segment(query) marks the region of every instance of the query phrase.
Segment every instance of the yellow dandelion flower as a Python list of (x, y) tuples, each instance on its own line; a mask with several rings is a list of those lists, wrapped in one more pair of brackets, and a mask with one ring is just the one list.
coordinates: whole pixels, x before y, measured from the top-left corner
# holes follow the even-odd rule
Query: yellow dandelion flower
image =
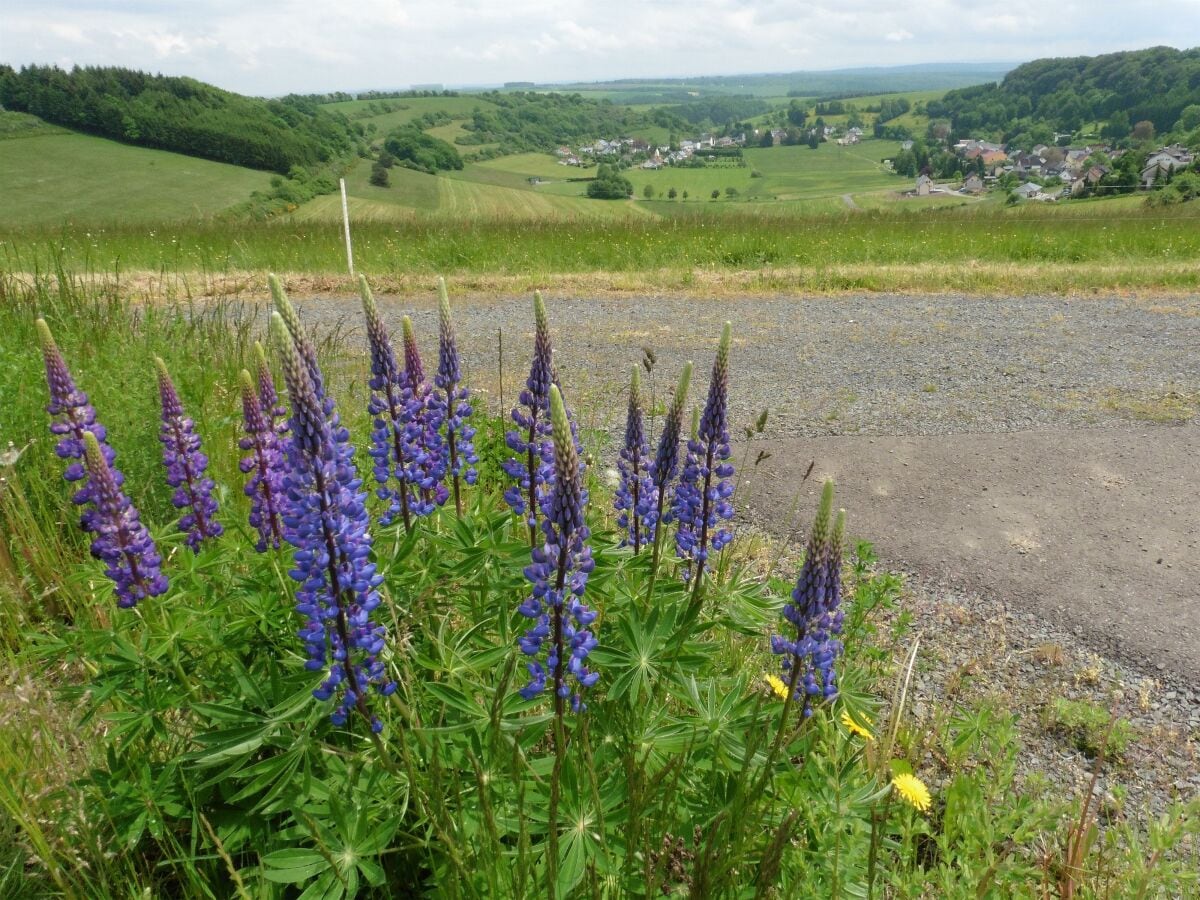
[(772, 674), (765, 675), (766, 682), (774, 694), (780, 698), (786, 700), (788, 696), (788, 685), (778, 677)]
[(891, 783), (894, 790), (907, 802), (918, 810), (924, 812), (929, 809), (931, 802), (931, 795), (926, 785), (918, 778), (911, 774), (906, 773), (895, 776)]
[(847, 710), (843, 709), (841, 713), (841, 722), (846, 729), (852, 733), (860, 736), (868, 741), (873, 740), (873, 735), (870, 730), (871, 722), (870, 718), (863, 714), (861, 716), (862, 720), (861, 724), (853, 718)]

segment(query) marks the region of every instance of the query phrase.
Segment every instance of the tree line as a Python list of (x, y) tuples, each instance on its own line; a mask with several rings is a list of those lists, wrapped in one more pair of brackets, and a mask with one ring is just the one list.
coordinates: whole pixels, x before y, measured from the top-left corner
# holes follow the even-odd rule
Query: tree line
[(162, 76), (116, 67), (77, 67), (69, 71), (53, 66), (27, 66), (18, 70), (0, 65), (0, 104), (7, 109), (30, 113), (52, 123), (136, 145), (162, 149), (247, 167), (287, 173), (295, 167), (316, 167), (353, 152), (361, 132), (342, 115), (322, 109), (315, 98), (295, 95), (269, 101), (238, 95), (190, 78)]

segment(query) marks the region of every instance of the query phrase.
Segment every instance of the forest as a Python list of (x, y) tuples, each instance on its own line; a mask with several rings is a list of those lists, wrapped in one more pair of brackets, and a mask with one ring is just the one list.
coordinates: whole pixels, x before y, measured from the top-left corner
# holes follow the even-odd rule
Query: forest
[(1200, 47), (1181, 51), (1166, 47), (1088, 57), (1038, 59), (1011, 70), (999, 84), (988, 84), (949, 91), (942, 100), (928, 102), (927, 111), (932, 119), (948, 119), (955, 134), (990, 132), (1006, 139), (1040, 124), (1064, 132), (1077, 132), (1085, 122), (1105, 122), (1104, 136), (1116, 140), (1129, 137), (1138, 122), (1150, 122), (1159, 133), (1175, 130), (1188, 107), (1200, 104)]
[(287, 174), (292, 168), (318, 166), (354, 150), (359, 139), (358, 129), (343, 116), (320, 108), (315, 99), (295, 96), (271, 100), (241, 96), (189, 78), (157, 75), (122, 68), (90, 67), (66, 71), (54, 66), (28, 66), (18, 70), (0, 65), (0, 105), (9, 110), (30, 113), (52, 123), (131, 144), (177, 152), (243, 166)]

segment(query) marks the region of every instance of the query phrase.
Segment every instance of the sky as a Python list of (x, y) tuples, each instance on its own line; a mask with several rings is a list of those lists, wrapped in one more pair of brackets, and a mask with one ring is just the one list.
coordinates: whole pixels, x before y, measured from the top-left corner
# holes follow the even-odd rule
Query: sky
[(0, 61), (8, 64), (113, 65), (197, 78), (240, 93), (270, 96), (293, 92), (405, 88), (413, 84), (494, 85), (509, 81), (555, 82), (794, 71), (939, 62), (1019, 62), (1046, 56), (1083, 55), (1164, 45), (1182, 48), (1200, 45), (1200, 0), (1058, 0), (928, 0), (912, 5), (892, 0), (605, 0), (601, 2), (530, 0), (342, 0), (0, 0)]

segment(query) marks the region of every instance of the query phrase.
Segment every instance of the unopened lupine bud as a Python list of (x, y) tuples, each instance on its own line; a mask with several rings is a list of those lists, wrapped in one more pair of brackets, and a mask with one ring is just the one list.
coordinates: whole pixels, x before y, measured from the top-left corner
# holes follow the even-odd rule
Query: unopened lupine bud
[(243, 369), (240, 376), (243, 410), (243, 426), (245, 434), (239, 441), (239, 447), (250, 454), (239, 461), (239, 469), (249, 476), (243, 490), (251, 504), (249, 524), (258, 531), (257, 552), (265, 552), (268, 548), (279, 549), (283, 539), (283, 513), (286, 500), (285, 489), (286, 465), (279, 435), (272, 426), (263, 408), (258, 388), (249, 372)]
[(442, 420), (445, 428), (444, 453), (444, 466), (452, 480), (457, 512), (462, 513), (460, 480), (473, 485), (478, 477), (475, 466), (478, 462), (473, 443), (475, 429), (468, 423), (473, 413), (469, 389), (462, 385), (459, 355), (448, 295), (444, 278), (439, 278), (439, 364), (435, 384), (441, 393)]
[(653, 542), (656, 522), (657, 491), (650, 473), (649, 451), (645, 435), (640, 392), (640, 367), (632, 367), (624, 444), (620, 452), (618, 462), (619, 482), (614, 498), (614, 505), (618, 513), (617, 524), (622, 530), (622, 545), (632, 545), (636, 554), (643, 544)]

